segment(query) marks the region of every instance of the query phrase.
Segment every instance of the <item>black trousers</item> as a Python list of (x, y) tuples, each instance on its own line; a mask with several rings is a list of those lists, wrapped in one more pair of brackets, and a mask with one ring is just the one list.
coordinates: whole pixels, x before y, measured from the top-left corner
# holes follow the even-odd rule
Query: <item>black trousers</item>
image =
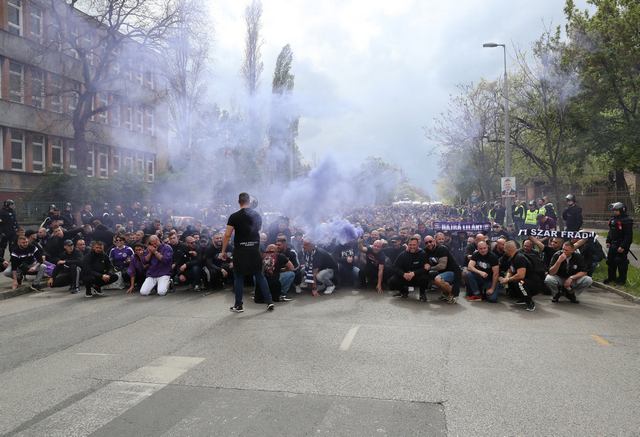
[(68, 285), (74, 288), (78, 288), (80, 280), (81, 274), (81, 266), (69, 266), (65, 265), (63, 266), (56, 266), (52, 276), (53, 282), (53, 287), (59, 287)]
[(515, 282), (509, 282), (508, 287), (511, 296), (523, 299), (528, 303), (533, 302), (533, 296), (540, 293), (546, 294), (547, 287), (542, 278), (534, 274), (531, 278), (527, 278), (523, 281)]
[(396, 274), (391, 277), (389, 281), (389, 288), (392, 290), (398, 290), (404, 295), (408, 295), (408, 287), (412, 286), (419, 288), (421, 295), (425, 292), (429, 284), (429, 279), (428, 275), (424, 274), (416, 275), (408, 282), (401, 274)]
[(118, 276), (113, 273), (104, 273), (109, 276), (109, 280), (105, 282), (100, 275), (84, 275), (83, 280), (85, 287), (86, 291), (88, 294), (91, 292), (91, 288), (93, 287), (100, 290), (102, 286), (114, 283), (118, 280)]
[(617, 253), (618, 246), (612, 244), (609, 248), (607, 257), (608, 273), (608, 279), (612, 281), (626, 282), (629, 263), (627, 252), (626, 250), (622, 253)]

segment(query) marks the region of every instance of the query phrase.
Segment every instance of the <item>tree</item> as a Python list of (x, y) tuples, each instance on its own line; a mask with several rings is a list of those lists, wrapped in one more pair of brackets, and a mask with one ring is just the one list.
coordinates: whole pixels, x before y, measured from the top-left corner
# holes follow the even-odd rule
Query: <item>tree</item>
[(242, 73), (244, 78), (247, 91), (250, 96), (254, 96), (257, 91), (259, 84), (260, 76), (263, 70), (263, 63), (261, 59), (261, 50), (263, 42), (260, 36), (262, 11), (263, 11), (260, 0), (252, 0), (252, 2), (245, 10), (246, 35), (245, 42), (245, 56), (242, 68)]
[[(74, 102), (67, 114), (61, 114), (72, 126), (78, 174), (84, 177), (87, 168), (89, 140), (100, 140), (101, 130), (90, 122), (97, 116), (104, 114), (112, 107), (129, 99), (140, 101), (142, 97), (137, 87), (130, 85), (123, 77), (122, 67), (126, 65), (144, 66), (144, 52), (157, 49), (167, 33), (179, 20), (178, 10), (171, 0), (94, 0), (82, 2), (78, 0), (50, 0), (53, 40), (45, 49), (48, 56), (58, 53), (58, 61), (67, 70), (63, 76), (72, 76), (79, 70), (79, 85), (61, 86), (49, 94), (60, 97), (61, 93)], [(111, 102), (108, 96), (116, 96)], [(140, 70), (135, 74), (144, 74)]]
[(567, 55), (565, 43), (561, 41), (560, 28), (552, 32), (546, 31), (533, 46), (532, 60), (528, 58), (527, 54), (521, 51), (516, 52), (519, 69), (517, 74), (513, 77), (512, 86), (509, 94), (513, 107), (511, 112), (512, 122), (511, 136), (513, 145), (554, 189), (554, 201), (557, 205), (561, 199), (560, 188), (568, 169), (584, 160), (586, 154), (581, 154), (571, 116), (572, 98), (579, 92), (577, 67)]
[[(272, 84), (272, 97), (269, 136), (268, 160), (273, 175), (282, 177), (286, 175), (288, 180), (292, 180), (295, 175), (295, 168), (299, 167), (298, 152), (295, 140), (298, 133), (298, 117), (295, 113), (291, 96), (294, 86), (294, 76), (291, 72), (293, 57), (293, 53), (288, 43), (282, 49), (277, 59)], [(281, 172), (283, 168), (288, 169), (286, 173)]]
[(579, 64), (582, 85), (579, 128), (585, 141), (594, 145), (593, 151), (608, 158), (614, 170), (617, 191), (628, 191), (623, 174), (624, 168), (640, 172), (640, 70), (638, 62), (640, 58), (640, 3), (636, 0), (591, 0), (587, 2), (596, 7), (595, 12), (581, 11), (576, 8), (572, 0), (566, 0), (565, 13), (568, 21), (567, 30), (570, 40), (570, 47)]
[(166, 68), (164, 72), (168, 88), (168, 98), (171, 126), (177, 151), (185, 162), (173, 162), (181, 167), (200, 159), (203, 151), (197, 149), (198, 144), (203, 138), (205, 120), (205, 109), (203, 99), (207, 89), (205, 81), (205, 76), (209, 50), (209, 36), (207, 32), (211, 25), (204, 18), (206, 14), (202, 7), (202, 3), (195, 0), (179, 0), (179, 23), (168, 34), (166, 45)]

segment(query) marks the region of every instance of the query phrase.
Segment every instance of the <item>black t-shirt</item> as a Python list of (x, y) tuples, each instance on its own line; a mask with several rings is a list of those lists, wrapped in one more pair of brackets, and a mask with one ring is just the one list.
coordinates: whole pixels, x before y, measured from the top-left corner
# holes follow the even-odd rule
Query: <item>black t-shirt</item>
[(263, 261), (263, 269), (266, 279), (275, 278), (279, 278), (280, 271), (285, 267), (289, 260), (284, 254), (280, 253), (269, 253), (264, 256)]
[[(574, 252), (571, 257), (564, 262), (560, 265), (556, 275), (562, 278), (567, 278), (579, 272), (587, 272), (587, 267), (584, 259), (582, 255), (578, 253)], [(558, 258), (562, 253), (561, 249), (553, 255), (550, 266), (554, 265)]]
[(374, 253), (372, 246), (367, 246), (366, 257), (366, 261), (367, 265), (373, 266), (377, 268), (380, 264), (384, 265), (386, 260), (386, 256), (382, 250), (377, 253)]
[(427, 262), (432, 266), (437, 265), (439, 259), (443, 257), (447, 257), (447, 265), (443, 271), (451, 271), (455, 272), (461, 270), (458, 264), (455, 260), (449, 249), (443, 245), (438, 245), (431, 251), (425, 251), (427, 258)]
[(497, 256), (490, 252), (489, 251), (486, 255), (482, 255), (477, 251), (472, 254), (471, 260), (475, 261), (475, 267), (476, 269), (486, 273), (491, 277), (492, 275), (492, 268), (498, 265), (499, 261)]
[(532, 268), (531, 264), (524, 254), (518, 252), (511, 258), (509, 268), (511, 275), (515, 275), (518, 269), (522, 268), (526, 268), (525, 279), (530, 279), (534, 274), (533, 268)]
[(234, 247), (249, 247), (258, 246), (260, 239), (259, 232), (262, 225), (262, 221), (261, 217), (257, 212), (250, 208), (242, 208), (242, 209), (230, 215), (226, 225), (234, 227)]

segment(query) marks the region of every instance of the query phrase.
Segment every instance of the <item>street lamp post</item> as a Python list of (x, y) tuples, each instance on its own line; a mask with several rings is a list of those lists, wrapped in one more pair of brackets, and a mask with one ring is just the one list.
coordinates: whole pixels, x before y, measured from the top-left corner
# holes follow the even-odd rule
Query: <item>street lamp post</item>
[[(505, 44), (489, 43), (485, 43), (482, 47), (489, 48), (502, 47), (504, 56), (504, 102), (505, 110), (504, 114), (505, 136), (504, 140), (505, 144), (505, 177), (511, 177), (511, 158), (510, 135), (509, 109), (508, 90), (508, 80), (506, 58), (506, 48)], [(505, 197), (506, 221), (506, 225), (510, 227), (513, 223), (512, 210), (512, 197)]]

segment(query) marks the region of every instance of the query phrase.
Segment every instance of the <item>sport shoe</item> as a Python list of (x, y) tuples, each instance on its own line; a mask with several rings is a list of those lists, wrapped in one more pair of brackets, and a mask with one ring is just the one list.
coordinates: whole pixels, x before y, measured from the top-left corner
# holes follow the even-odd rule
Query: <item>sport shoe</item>
[(553, 297), (551, 301), (554, 303), (558, 303), (561, 296), (561, 292), (557, 292)]
[(482, 297), (478, 295), (469, 295), (471, 296), (466, 296), (466, 300), (469, 301), (481, 301), (482, 299)]
[(242, 305), (238, 306), (234, 306), (230, 307), (230, 311), (238, 313), (242, 313), (244, 310)]
[(72, 294), (77, 294), (79, 292), (79, 288), (75, 287), (73, 288), (72, 288), (68, 291)]
[(300, 286), (296, 286), (295, 288), (295, 292), (298, 294), (301, 294), (302, 292), (302, 290)]
[(329, 295), (333, 293), (336, 287), (334, 286), (336, 285), (332, 285), (327, 287), (326, 288), (324, 292), (325, 295)]
[(448, 301), (448, 296), (446, 294), (442, 294), (439, 298), (440, 301), (444, 301), (444, 302)]
[(93, 287), (92, 288), (91, 290), (93, 295), (100, 296), (104, 296), (104, 294), (101, 289)]
[(86, 298), (92, 298), (93, 296), (93, 294), (89, 291), (90, 292), (86, 292), (84, 296)]
[(425, 293), (420, 293), (419, 298), (419, 300), (423, 302), (427, 302), (427, 297)]
[(394, 297), (399, 297), (403, 296), (403, 293), (399, 291), (398, 291), (394, 293), (393, 296)]
[(267, 311), (273, 311), (275, 307), (273, 303), (269, 304), (267, 306)]
[(580, 303), (577, 299), (574, 293), (567, 293), (566, 296), (567, 298), (571, 303), (578, 304)]
[(535, 304), (532, 300), (531, 303), (527, 303), (525, 309), (526, 311), (533, 312), (536, 308)]
[(41, 284), (32, 283), (30, 286), (30, 289), (35, 292), (41, 292), (43, 287), (42, 286)]
[(528, 303), (523, 299), (521, 299), (517, 301), (514, 303), (517, 305), (525, 305)]
[(609, 284), (614, 282), (614, 279), (606, 278), (608, 279), (603, 280), (604, 285), (605, 284)]
[(455, 304), (457, 303), (457, 299), (452, 295), (449, 295), (446, 302), (449, 304)]
[(294, 299), (289, 298), (286, 296), (281, 296), (280, 299), (281, 302), (289, 302), (293, 300)]

